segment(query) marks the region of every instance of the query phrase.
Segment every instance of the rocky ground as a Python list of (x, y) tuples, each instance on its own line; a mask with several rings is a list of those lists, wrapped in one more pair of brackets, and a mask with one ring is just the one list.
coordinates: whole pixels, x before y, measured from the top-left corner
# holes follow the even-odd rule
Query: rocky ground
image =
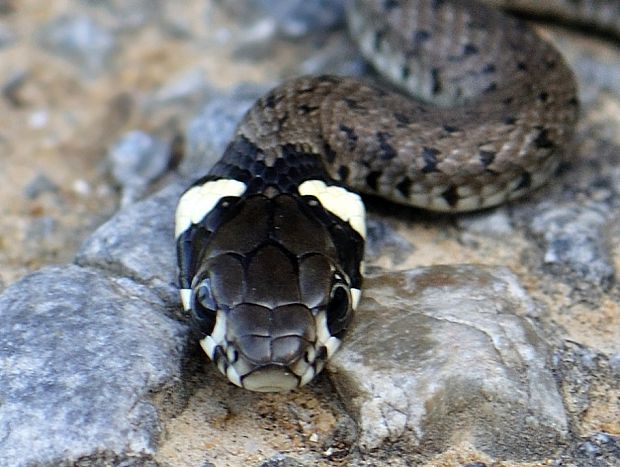
[(341, 1), (327, 1), (83, 0), (0, 0), (0, 429), (0, 465), (304, 466), (325, 465), (533, 466), (538, 465), (610, 466), (620, 464), (620, 289), (616, 272), (620, 266), (620, 48), (612, 38), (556, 26), (538, 25), (540, 32), (558, 45), (575, 71), (580, 85), (583, 110), (576, 142), (553, 183), (524, 200), (482, 213), (449, 217), (370, 201), (368, 275), (364, 301), (346, 346), (315, 384), (290, 394), (252, 394), (230, 385), (207, 362), (189, 332), (176, 295), (172, 217), (176, 200), (186, 183), (216, 160), (243, 111), (269, 86), (287, 76), (326, 71), (359, 75), (367, 70), (341, 26)]

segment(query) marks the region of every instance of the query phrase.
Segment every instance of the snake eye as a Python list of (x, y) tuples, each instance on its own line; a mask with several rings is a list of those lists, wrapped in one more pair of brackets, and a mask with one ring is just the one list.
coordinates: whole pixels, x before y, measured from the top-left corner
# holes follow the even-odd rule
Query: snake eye
[(200, 282), (197, 287), (194, 288), (194, 294), (191, 308), (193, 313), (194, 318), (198, 324), (201, 331), (207, 334), (211, 333), (215, 325), (217, 309), (218, 307), (212, 293), (210, 281), (208, 278)]
[(332, 288), (329, 301), (326, 312), (328, 329), (331, 335), (340, 338), (346, 329), (351, 317), (351, 305), (350, 292), (348, 286), (341, 282), (336, 282)]

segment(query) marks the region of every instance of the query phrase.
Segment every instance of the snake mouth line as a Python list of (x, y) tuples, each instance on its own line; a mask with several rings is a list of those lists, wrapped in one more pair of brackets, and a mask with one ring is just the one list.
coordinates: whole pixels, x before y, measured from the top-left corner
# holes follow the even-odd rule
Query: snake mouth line
[[(258, 363), (254, 362), (242, 355), (235, 343), (235, 338), (228, 339), (223, 336), (209, 335), (200, 340), (200, 344), (204, 351), (216, 365), (220, 372), (226, 376), (229, 381), (237, 386), (256, 392), (283, 392), (304, 386), (323, 370), (326, 362), (338, 349), (341, 343), (340, 339), (330, 335), (327, 329), (325, 313), (321, 312), (314, 318), (317, 326), (317, 339), (313, 342), (308, 343), (290, 364), (276, 362)], [(226, 320), (224, 313), (218, 313), (218, 319)], [(220, 324), (225, 328), (225, 322)]]

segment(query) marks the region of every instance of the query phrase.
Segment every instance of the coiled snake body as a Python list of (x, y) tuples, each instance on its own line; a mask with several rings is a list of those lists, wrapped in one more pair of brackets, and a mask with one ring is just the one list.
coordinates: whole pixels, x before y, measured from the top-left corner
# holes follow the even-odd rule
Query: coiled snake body
[(348, 10), (349, 27), (364, 54), (393, 81), (422, 100), (416, 100), (353, 78), (330, 76), (301, 77), (284, 83), (257, 101), (244, 117), (219, 163), (181, 196), (176, 214), (176, 233), (182, 301), (202, 335), (201, 347), (234, 384), (256, 391), (286, 390), (305, 384), (316, 375), (339, 346), (360, 298), (365, 230), (363, 204), (357, 192), (379, 194), (391, 200), (428, 209), (453, 212), (485, 208), (520, 196), (544, 183), (557, 167), (558, 159), (573, 130), (578, 108), (574, 78), (558, 53), (520, 21), (472, 1), (404, 0), (351, 0)]

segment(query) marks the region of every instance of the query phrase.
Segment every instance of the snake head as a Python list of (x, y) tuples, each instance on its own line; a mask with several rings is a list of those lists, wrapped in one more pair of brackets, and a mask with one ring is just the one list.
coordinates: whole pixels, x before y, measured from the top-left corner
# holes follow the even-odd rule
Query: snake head
[[(220, 370), (236, 385), (260, 392), (289, 390), (305, 384), (321, 371), (325, 363), (337, 350), (353, 315), (353, 301), (350, 284), (338, 273), (327, 276), (323, 284), (315, 284), (316, 291), (302, 291), (302, 299), (293, 303), (271, 300), (267, 302), (261, 300), (247, 301), (228, 306), (214, 297), (226, 295), (215, 284), (222, 284), (218, 277), (222, 270), (214, 264), (209, 273), (196, 287), (192, 302), (192, 315), (200, 328), (208, 332), (201, 341), (201, 345)], [(315, 272), (307, 270), (322, 262), (315, 257), (300, 261), (300, 268), (305, 274)], [(316, 302), (303, 301), (311, 292)], [(279, 255), (274, 249), (265, 254)], [(273, 279), (273, 274), (265, 278)]]
[(279, 194), (272, 197), (257, 194), (249, 196), (228, 197), (199, 222), (182, 233), (177, 239), (181, 276), (183, 302), (201, 335), (201, 347), (233, 384), (255, 391), (284, 391), (305, 385), (322, 370), (327, 360), (336, 352), (349, 325), (360, 296), (363, 238), (350, 224), (324, 207), (315, 195)]

